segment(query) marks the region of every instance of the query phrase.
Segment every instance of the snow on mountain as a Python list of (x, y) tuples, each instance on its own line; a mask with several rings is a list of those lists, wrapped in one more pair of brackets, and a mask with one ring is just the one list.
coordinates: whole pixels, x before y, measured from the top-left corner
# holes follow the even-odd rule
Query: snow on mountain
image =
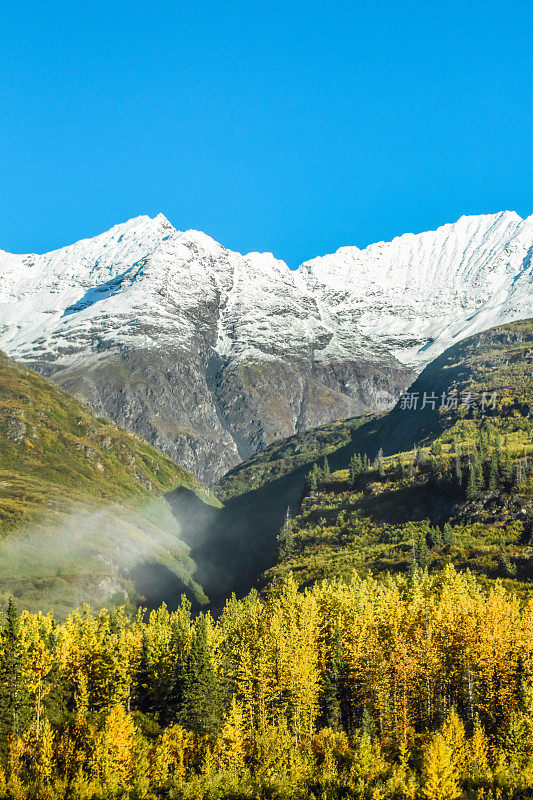
[(431, 232), (406, 235), (365, 248), (341, 247), (336, 253), (308, 261), (293, 273), (270, 253), (233, 253), (199, 231), (176, 231), (163, 215), (137, 217), (98, 236), (43, 255), (14, 255), (0, 251), (0, 349), (51, 376), (57, 383), (75, 391), (92, 406), (143, 435), (204, 478), (212, 479), (276, 438), (341, 417), (359, 413), (392, 400), (410, 382), (413, 373), (455, 341), (497, 324), (533, 315), (532, 267), (533, 217), (523, 220), (512, 211), (462, 219)]
[(300, 268), (300, 281), (327, 309), (330, 318), (342, 320), (342, 328), (355, 328), (373, 341), (385, 345), (401, 361), (419, 369), (454, 342), (487, 328), (533, 315), (533, 273), (531, 263), (533, 244), (533, 215), (523, 221), (516, 213), (507, 211), (498, 214), (462, 217), (455, 223), (442, 226), (435, 231), (415, 235), (406, 234), (391, 241), (373, 244), (361, 251), (356, 247), (342, 247), (336, 253), (306, 262)]

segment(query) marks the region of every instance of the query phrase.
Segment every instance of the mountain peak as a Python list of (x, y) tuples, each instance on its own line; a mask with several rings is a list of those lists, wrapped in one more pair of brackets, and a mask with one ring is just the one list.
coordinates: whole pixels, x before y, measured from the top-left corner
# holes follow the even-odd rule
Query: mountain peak
[(420, 369), (452, 343), (496, 325), (533, 316), (532, 229), (512, 211), (466, 217), (432, 231), (405, 235), (362, 248), (348, 247), (309, 262), (294, 272), (270, 253), (240, 254), (227, 249), (200, 230), (177, 231), (163, 214), (135, 217), (100, 235), (41, 256), (5, 255), (0, 258), (0, 350), (56, 376), (55, 380), (77, 391), (98, 410), (133, 428), (200, 475), (211, 479), (274, 439), (341, 417), (353, 416), (375, 407), (377, 396), (394, 396), (412, 380), (412, 368)]

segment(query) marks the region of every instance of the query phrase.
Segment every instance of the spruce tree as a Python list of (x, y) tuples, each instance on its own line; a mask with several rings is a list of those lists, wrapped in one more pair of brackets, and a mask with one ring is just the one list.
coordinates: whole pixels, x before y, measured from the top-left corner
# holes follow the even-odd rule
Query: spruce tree
[(26, 679), (28, 670), (28, 655), (21, 636), (18, 617), (13, 598), (9, 598), (6, 618), (0, 639), (0, 747), (6, 748), (11, 736), (20, 734), (25, 728), (31, 715), (30, 694)]
[(353, 486), (357, 478), (364, 470), (363, 463), (362, 459), (359, 453), (355, 453), (352, 457), (349, 464), (349, 479), (352, 486)]
[(463, 476), (461, 464), (461, 458), (458, 453), (455, 457), (455, 475), (456, 481), (459, 487), (462, 487), (463, 481)]
[(178, 615), (174, 618), (170, 649), (173, 655), (173, 672), (169, 690), (162, 716), (165, 722), (175, 722), (179, 720), (183, 709), (188, 657), (188, 632), (190, 621), (191, 603), (183, 595)]
[(318, 466), (315, 461), (312, 467), (306, 478), (305, 485), (305, 492), (316, 492), (318, 485), (319, 470)]
[(433, 528), (433, 526), (430, 530), (428, 535), (429, 537), (431, 548), (437, 548), (443, 546), (444, 542), (443, 541), (443, 535), (438, 527)]
[(442, 535), (443, 542), (446, 547), (451, 547), (455, 542), (455, 535), (453, 529), (449, 523), (445, 523), (443, 530)]
[(475, 465), (472, 459), (470, 459), (469, 462), (467, 483), (466, 490), (466, 497), (471, 500), (476, 498), (478, 496), (479, 490), (478, 478)]
[(287, 507), (286, 512), (285, 519), (279, 534), (277, 536), (279, 552), (279, 557), (283, 558), (291, 554), (292, 546), (292, 524), (290, 512), (290, 507)]
[(220, 728), (223, 716), (222, 692), (212, 662), (208, 639), (207, 617), (201, 613), (197, 619), (186, 670), (184, 685), (182, 715), (182, 721), (186, 728), (201, 736), (214, 736)]
[(343, 715), (343, 680), (346, 667), (343, 654), (342, 635), (338, 624), (336, 623), (332, 647), (332, 651), (323, 676), (321, 697), (322, 717), (324, 726), (337, 730), (341, 727)]
[(420, 447), (418, 445), (415, 452), (414, 465), (415, 467), (419, 467), (424, 463), (425, 459)]
[(512, 485), (513, 477), (513, 463), (508, 449), (506, 448), (501, 470), (502, 477), (505, 482), (508, 489), (510, 489)]
[(490, 460), (488, 483), (489, 490), (493, 491), (498, 489), (499, 483), (499, 472), (498, 455), (496, 450), (493, 450)]

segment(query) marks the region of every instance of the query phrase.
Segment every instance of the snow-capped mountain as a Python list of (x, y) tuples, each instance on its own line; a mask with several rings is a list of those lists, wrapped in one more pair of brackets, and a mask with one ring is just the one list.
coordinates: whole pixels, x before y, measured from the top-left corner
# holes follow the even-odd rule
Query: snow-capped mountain
[(415, 235), (408, 233), (391, 241), (373, 244), (361, 251), (356, 247), (342, 247), (336, 253), (309, 261), (300, 266), (299, 277), (305, 286), (320, 302), (332, 319), (341, 320), (348, 331), (354, 327), (373, 341), (385, 345), (401, 362), (419, 369), (456, 341), (499, 324), (531, 316), (533, 309), (533, 273), (531, 263), (533, 248), (533, 215), (523, 221), (515, 212), (503, 212), (495, 215), (463, 216), (456, 223), (443, 225), (436, 230)]
[(0, 349), (41, 371), (86, 400), (95, 410), (138, 432), (206, 480), (215, 479), (239, 461), (274, 440), (337, 418), (354, 415), (392, 402), (419, 369), (454, 341), (497, 324), (533, 315), (532, 267), (533, 217), (523, 220), (511, 211), (493, 215), (465, 217), (434, 232), (404, 236), (360, 250), (352, 246), (306, 263), (294, 272), (270, 254), (231, 252), (200, 231), (177, 232), (164, 217), (139, 217), (98, 236), (44, 255), (13, 255), (0, 251)]

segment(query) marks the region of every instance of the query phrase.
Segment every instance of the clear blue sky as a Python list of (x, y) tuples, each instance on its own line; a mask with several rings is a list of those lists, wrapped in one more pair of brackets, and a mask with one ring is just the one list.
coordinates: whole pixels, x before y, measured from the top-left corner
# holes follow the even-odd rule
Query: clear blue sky
[(513, 209), (523, 216), (533, 212), (531, 2), (467, 2), (279, 2), (205, 2), (40, 2), (3, 0), (0, 24), (0, 248), (16, 252), (45, 251), (98, 233), (135, 215), (163, 212), (177, 228), (200, 228), (233, 250), (270, 250), (292, 265), (347, 244), (365, 244), (405, 232), (429, 229), (467, 214)]

